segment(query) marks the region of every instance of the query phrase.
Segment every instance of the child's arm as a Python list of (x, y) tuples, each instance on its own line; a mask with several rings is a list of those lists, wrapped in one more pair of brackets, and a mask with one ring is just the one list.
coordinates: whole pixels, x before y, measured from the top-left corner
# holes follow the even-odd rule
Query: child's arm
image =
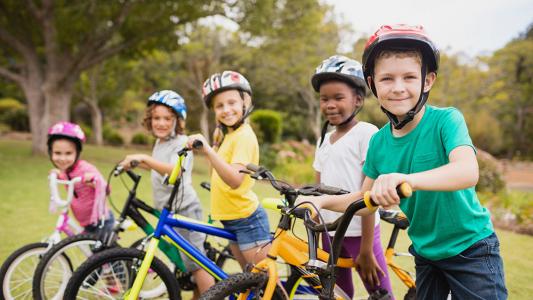
[(123, 161), (120, 164), (127, 170), (131, 168), (131, 161), (138, 161), (141, 168), (149, 170), (153, 169), (162, 175), (171, 174), (174, 167), (174, 165), (161, 162), (146, 154), (134, 154), (130, 155), (127, 155)]
[[(340, 195), (307, 196), (299, 196), (295, 204), (298, 204), (302, 202), (307, 201), (313, 202), (318, 209), (322, 208), (342, 213), (346, 211), (347, 207), (353, 202), (363, 197), (364, 191), (369, 191), (372, 187), (374, 180), (366, 176), (361, 188), (361, 191)], [(365, 208), (358, 211), (355, 215), (361, 216), (372, 215), (376, 210), (370, 210)]]
[(414, 190), (447, 191), (452, 191), (464, 189), (476, 185), (479, 177), (479, 172), (478, 165), (474, 150), (469, 146), (459, 146), (452, 150), (449, 155), (449, 163), (440, 167), (430, 170), (418, 173), (408, 174), (393, 173), (380, 175), (375, 181), (371, 191), (371, 196), (377, 204), (388, 206), (398, 204), (400, 200), (396, 192), (396, 186), (404, 182), (409, 183)]
[(212, 167), (216, 170), (217, 173), (224, 182), (233, 189), (237, 189), (242, 183), (244, 181), (245, 175), (244, 173), (240, 173), (239, 171), (246, 170), (245, 166), (241, 164), (230, 164), (223, 160), (209, 144), (203, 135), (200, 134), (190, 135), (187, 145), (190, 149), (192, 147), (192, 143), (196, 140), (202, 140), (203, 146), (197, 150), (205, 154), (207, 158), (210, 162)]
[(376, 286), (380, 285), (379, 275), (384, 276), (384, 272), (380, 267), (377, 262), (373, 252), (373, 242), (375, 223), (375, 214), (370, 214), (362, 217), (362, 224), (361, 243), (359, 255), (356, 259), (357, 266), (360, 272), (363, 281), (370, 284), (372, 286)]

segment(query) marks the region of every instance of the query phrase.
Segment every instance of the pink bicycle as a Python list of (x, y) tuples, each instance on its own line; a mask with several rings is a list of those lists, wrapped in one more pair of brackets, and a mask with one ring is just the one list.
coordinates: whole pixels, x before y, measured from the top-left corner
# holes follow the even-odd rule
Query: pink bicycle
[[(70, 204), (74, 196), (74, 185), (81, 181), (81, 177), (77, 177), (70, 180), (59, 180), (56, 173), (52, 172), (49, 176), (50, 200), (50, 212), (60, 211), (54, 231), (40, 242), (28, 244), (18, 249), (11, 254), (2, 265), (0, 269), (0, 280), (2, 284), (2, 288), (0, 291), (0, 299), (32, 299), (32, 282), (35, 269), (42, 255), (48, 251), (53, 245), (58, 243), (62, 239), (62, 235), (71, 236), (82, 232), (83, 228), (70, 218), (68, 214)], [(66, 192), (65, 199), (62, 199), (59, 189), (61, 185), (66, 186)]]

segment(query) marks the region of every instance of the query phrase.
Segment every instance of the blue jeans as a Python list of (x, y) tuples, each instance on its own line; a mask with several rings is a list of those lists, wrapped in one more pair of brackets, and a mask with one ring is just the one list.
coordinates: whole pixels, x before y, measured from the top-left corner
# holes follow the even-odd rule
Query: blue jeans
[(475, 243), (470, 247), (459, 254), (449, 258), (435, 261), (429, 260), (417, 254), (411, 245), (409, 251), (415, 256), (416, 272), (416, 279), (417, 299), (446, 299), (451, 290), (452, 299), (507, 299), (507, 291), (504, 280), (503, 264), (499, 251), (499, 242), (495, 232), (489, 236)]

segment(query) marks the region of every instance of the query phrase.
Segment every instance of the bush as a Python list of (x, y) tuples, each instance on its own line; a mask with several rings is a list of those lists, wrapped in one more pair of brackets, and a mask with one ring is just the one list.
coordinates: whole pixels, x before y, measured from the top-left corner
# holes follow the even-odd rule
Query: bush
[(280, 113), (272, 110), (264, 109), (262, 110), (257, 110), (253, 112), (250, 118), (256, 132), (260, 144), (266, 143), (267, 144), (272, 144), (277, 143), (280, 139), (282, 132), (282, 118)]
[(495, 159), (488, 153), (478, 149), (478, 155), (477, 155), (479, 167), (479, 178), (478, 183), (476, 186), (476, 191), (481, 192), (499, 193), (501, 191), (505, 189), (505, 181), (503, 180), (503, 176), (496, 159)]
[(90, 141), (93, 135), (92, 127), (84, 123), (76, 123), (80, 126), (86, 137), (87, 141)]
[(152, 143), (153, 143), (153, 138), (143, 133), (138, 133), (134, 134), (131, 140), (131, 144), (140, 145), (148, 145)]
[(124, 144), (124, 140), (120, 134), (109, 126), (105, 125), (103, 131), (103, 138), (106, 143), (110, 145), (117, 146), (119, 146)]
[(0, 123), (3, 123), (9, 126), (12, 130), (21, 131), (30, 131), (29, 118), (27, 110), (25, 105), (14, 99), (10, 98), (4, 98), (0, 100)]

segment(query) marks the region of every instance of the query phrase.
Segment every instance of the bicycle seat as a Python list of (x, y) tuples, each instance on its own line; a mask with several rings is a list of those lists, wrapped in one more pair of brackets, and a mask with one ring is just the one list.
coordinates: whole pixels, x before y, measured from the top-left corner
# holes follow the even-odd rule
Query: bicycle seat
[(385, 221), (398, 227), (403, 230), (407, 229), (409, 226), (409, 222), (405, 215), (400, 211), (379, 209), (380, 218)]

